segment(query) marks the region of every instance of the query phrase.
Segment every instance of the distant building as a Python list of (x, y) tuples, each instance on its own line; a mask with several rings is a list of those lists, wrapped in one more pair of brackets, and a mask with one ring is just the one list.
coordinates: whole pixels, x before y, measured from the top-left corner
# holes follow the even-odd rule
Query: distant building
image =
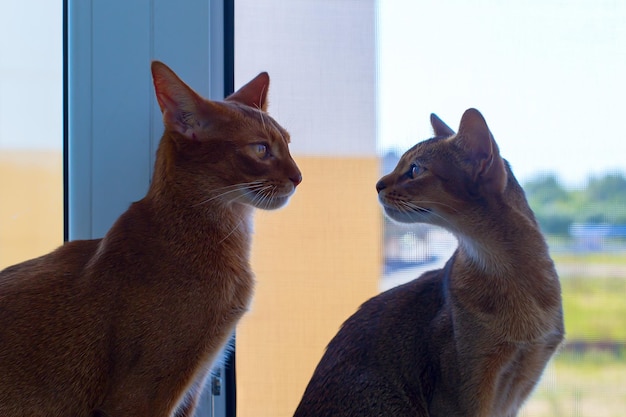
[(569, 233), (575, 240), (577, 244), (581, 249), (592, 250), (603, 250), (609, 240), (616, 239), (626, 239), (626, 225), (616, 225), (604, 223), (599, 224), (579, 223), (573, 223), (569, 229)]

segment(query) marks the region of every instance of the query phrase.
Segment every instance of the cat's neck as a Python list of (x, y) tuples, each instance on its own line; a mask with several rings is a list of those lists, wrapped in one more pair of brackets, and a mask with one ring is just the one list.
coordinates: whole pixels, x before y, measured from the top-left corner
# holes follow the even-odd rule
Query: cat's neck
[(223, 199), (219, 198), (220, 194), (227, 194), (233, 191), (230, 187), (226, 190), (220, 188), (212, 189), (204, 184), (195, 184), (193, 175), (188, 175), (182, 167), (186, 163), (180, 161), (174, 137), (171, 132), (166, 131), (160, 143), (155, 164), (154, 174), (145, 200), (155, 207), (165, 211), (171, 210), (177, 212), (181, 215), (195, 217), (195, 225), (199, 221), (205, 224), (219, 226), (232, 220), (236, 222), (249, 219), (253, 210), (250, 206), (236, 203), (225, 203)]
[(146, 198), (142, 202), (151, 207), (155, 217), (160, 224), (164, 234), (170, 242), (181, 241), (187, 245), (192, 242), (197, 245), (208, 247), (218, 247), (224, 245), (246, 248), (244, 247), (249, 246), (252, 226), (252, 208), (241, 204), (234, 204), (224, 205), (204, 203), (198, 204), (188, 200), (176, 201), (170, 199), (162, 200), (153, 200)]
[(244, 250), (250, 246), (253, 208), (244, 204), (226, 203), (217, 197), (220, 191), (202, 189), (198, 186), (181, 177), (182, 171), (176, 162), (175, 143), (166, 131), (159, 148), (155, 165), (155, 172), (147, 194), (139, 203), (142, 209), (150, 212), (165, 239), (171, 244), (179, 244), (191, 250), (213, 250), (217, 247), (240, 247)]
[(476, 212), (474, 221), (469, 223), (469, 227), (455, 233), (459, 242), (459, 257), (464, 260), (469, 266), (484, 274), (498, 276), (514, 274), (526, 269), (541, 271), (547, 275), (555, 274), (553, 264), (549, 256), (547, 244), (525, 200), (519, 196), (521, 189), (516, 186), (513, 190), (507, 189), (503, 195), (486, 202), (482, 212)]
[(216, 250), (220, 248), (230, 247), (235, 248), (239, 247), (243, 250), (250, 247), (252, 224), (252, 208), (241, 204), (232, 204), (226, 205), (214, 203), (197, 203), (195, 199), (176, 199), (177, 195), (172, 198), (161, 195), (160, 198), (154, 199), (149, 195), (141, 201), (153, 214), (164, 237), (170, 245), (180, 244), (182, 249), (186, 248), (193, 251)]
[(536, 340), (550, 334), (557, 328), (560, 315), (560, 284), (544, 238), (525, 200), (521, 200), (518, 193), (511, 196), (505, 191), (504, 197), (487, 203), (483, 212), (475, 213), (474, 228), (457, 235), (459, 246), (451, 262), (453, 272), (450, 276), (449, 287), (461, 311), (470, 312), (470, 317), (476, 317), (488, 327), (499, 330), (494, 334), (508, 341), (525, 341)]

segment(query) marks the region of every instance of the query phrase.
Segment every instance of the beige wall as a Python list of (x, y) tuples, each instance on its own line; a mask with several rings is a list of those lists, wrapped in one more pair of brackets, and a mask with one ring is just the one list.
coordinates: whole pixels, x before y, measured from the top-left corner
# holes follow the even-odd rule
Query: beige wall
[(375, 183), (378, 178), (378, 160), (374, 158), (341, 158), (295, 157), (305, 178), (287, 207), (277, 212), (257, 212), (255, 220), (255, 234), (253, 248), (253, 266), (257, 279), (256, 291), (250, 312), (245, 316), (237, 331), (236, 363), (237, 369), (237, 413), (241, 417), (291, 416), (325, 347), (345, 319), (364, 301), (376, 293), (381, 270), (381, 215), (376, 198)]
[(63, 243), (63, 201), (62, 156), (61, 151), (12, 151), (0, 148), (0, 269), (24, 260), (45, 254)]
[(376, 1), (370, 0), (331, 1), (308, 0), (237, 0), (235, 7), (235, 83), (241, 86), (261, 70), (270, 73), (269, 113), (292, 134), (290, 148), (303, 173), (303, 181), (289, 205), (279, 212), (257, 212), (252, 265), (257, 275), (257, 288), (251, 310), (238, 328), (236, 355), (237, 383), (237, 414), (241, 417), (291, 417), (324, 349), (341, 324), (363, 302), (377, 292), (382, 266), (380, 245), (382, 216), (376, 198), (375, 184), (379, 175), (377, 144)]

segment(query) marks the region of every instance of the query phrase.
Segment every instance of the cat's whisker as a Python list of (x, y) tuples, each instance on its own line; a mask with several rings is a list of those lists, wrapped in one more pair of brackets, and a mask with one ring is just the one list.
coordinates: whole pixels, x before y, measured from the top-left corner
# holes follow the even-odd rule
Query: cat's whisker
[[(268, 126), (269, 122), (269, 121), (265, 122), (268, 117), (267, 113), (264, 112), (261, 108), (257, 106), (257, 110), (259, 110), (259, 115), (261, 122), (263, 131), (267, 133), (268, 135), (272, 135), (273, 133)], [(285, 144), (289, 143), (289, 140), (288, 140), (280, 129), (276, 130), (273, 130), (278, 133)]]
[(218, 188), (216, 188), (212, 191), (219, 191), (226, 190), (230, 188), (238, 188), (236, 187), (242, 188), (240, 187), (246, 188), (259, 186), (265, 184), (265, 181), (261, 180), (254, 180), (256, 181), (245, 182), (241, 182), (236, 184), (228, 185)]
[(250, 182), (233, 184), (226, 186), (213, 189), (213, 191), (220, 191), (238, 187), (245, 187), (263, 184), (264, 182), (260, 180), (256, 180)]
[(256, 108), (259, 112), (259, 114), (261, 121), (263, 131), (269, 134), (270, 131), (269, 130), (267, 127), (265, 119), (266, 115), (266, 113), (259, 104), (258, 106), (257, 104)]
[(270, 186), (272, 185), (267, 185), (267, 186), (258, 192), (257, 197), (259, 197), (258, 203), (260, 206), (264, 206), (268, 205), (267, 202), (271, 200), (274, 196), (275, 192), (274, 187)]
[(271, 188), (271, 185), (270, 185), (265, 182), (259, 182), (259, 183), (245, 188), (245, 191), (249, 191), (254, 193), (256, 198), (260, 195), (264, 194), (267, 190)]
[(237, 192), (242, 191), (242, 187), (239, 187), (219, 194), (192, 205), (192, 207), (195, 207), (206, 204), (214, 200), (222, 197), (229, 194)]
[(425, 208), (408, 201), (396, 201), (395, 208), (402, 213), (411, 217), (412, 214), (416, 214), (423, 215), (426, 213), (430, 214), (442, 220), (451, 226), (452, 226), (448, 219), (432, 211), (425, 209)]
[(242, 187), (240, 190), (244, 192), (248, 191), (249, 192), (248, 196), (250, 199), (249, 203), (254, 206), (261, 207), (267, 206), (266, 202), (273, 198), (273, 194), (274, 186), (263, 181), (259, 181), (255, 183), (246, 187)]
[(422, 203), (427, 204), (438, 205), (449, 209), (456, 213), (459, 213), (459, 210), (454, 207), (447, 204), (436, 201), (422, 201)]
[(453, 223), (452, 223), (446, 218), (438, 214), (431, 211), (430, 213), (436, 217), (437, 217), (443, 221), (443, 222), (448, 224), (453, 229), (451, 230), (455, 230)]
[(265, 114), (259, 107), (261, 121), (262, 125), (263, 131), (268, 132), (268, 130), (265, 121)]
[(411, 202), (403, 201), (403, 205), (411, 212), (422, 212), (426, 210), (428, 213), (442, 220), (451, 226), (453, 226), (453, 224), (446, 218), (435, 212), (431, 210), (428, 210), (421, 206), (415, 204)]
[(204, 200), (191, 206), (194, 207), (205, 204), (229, 194), (242, 191), (249, 190), (253, 190), (257, 187), (263, 186), (264, 182), (262, 181), (251, 181), (253, 182), (236, 184), (219, 188), (214, 191), (228, 190)]
[(257, 204), (260, 206), (265, 206), (267, 201), (269, 200), (267, 193), (263, 193), (258, 195)]
[[(262, 104), (260, 103), (256, 103), (254, 106), (256, 109), (263, 113), (264, 113), (263, 109), (262, 108)], [(267, 86), (264, 86), (261, 90), (261, 96), (265, 95), (267, 91)]]
[(221, 239), (218, 243), (219, 244), (223, 243), (226, 240), (240, 227), (244, 220), (245, 219), (241, 219), (226, 236)]

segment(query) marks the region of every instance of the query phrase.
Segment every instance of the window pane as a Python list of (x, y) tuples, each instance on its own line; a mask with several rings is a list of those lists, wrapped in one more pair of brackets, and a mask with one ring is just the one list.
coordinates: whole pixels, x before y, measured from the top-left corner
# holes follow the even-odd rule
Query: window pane
[(0, 269), (16, 263), (48, 252), (61, 244), (63, 240), (62, 119), (62, 2), (51, 2), (43, 0), (20, 2), (0, 2), (0, 246)]
[(432, 135), (428, 116), (434, 112), (455, 129), (464, 110), (474, 106), (484, 114), (503, 154), (526, 191), (548, 240), (562, 280), (567, 339), (562, 351), (550, 364), (539, 386), (521, 414), (525, 416), (617, 416), (626, 406), (626, 366), (624, 361), (626, 274), (626, 190), (624, 186), (626, 143), (615, 132), (625, 111), (626, 35), (626, 7), (617, 2), (577, 2), (573, 4), (553, 1), (512, 2), (448, 0), (429, 4), (407, 0), (337, 2), (297, 0), (292, 2), (236, 0), (236, 82), (239, 86), (263, 69), (270, 72), (270, 113), (292, 133), (292, 150), (305, 178), (289, 206), (279, 212), (257, 213), (253, 258), (258, 284), (251, 310), (241, 323), (237, 339), (238, 411), (242, 416), (291, 416), (325, 347), (342, 323), (366, 298), (444, 264), (457, 245), (453, 236), (442, 230), (422, 225), (407, 227), (383, 221), (374, 190), (376, 179), (393, 168), (400, 154), (415, 143)]
[[(626, 335), (626, 214), (626, 144), (617, 130), (625, 112), (626, 34), (622, 27), (626, 17), (626, 5), (619, 2), (495, 1), (487, 0), (468, 2), (457, 0), (429, 3), (400, 0), (379, 2), (380, 140), (387, 172), (404, 149), (432, 134), (428, 116), (433, 111), (455, 129), (465, 108), (476, 107), (483, 113), (500, 147), (500, 152), (511, 164), (545, 232), (561, 278), (567, 338), (564, 347), (549, 366), (539, 386), (521, 414), (526, 417), (561, 416), (620, 416), (626, 408), (626, 364), (624, 358)], [(423, 270), (440, 266), (449, 256), (448, 236), (431, 227), (402, 228), (385, 222), (386, 288), (417, 276)]]
[(366, 299), (377, 293), (381, 267), (380, 248), (381, 218), (374, 185), (379, 177), (379, 163), (376, 151), (376, 103), (375, 4), (374, 0), (342, 1), (295, 0), (237, 0), (235, 4), (235, 80), (238, 87), (261, 71), (268, 71), (271, 78), (269, 93), (269, 113), (291, 133), (291, 152), (303, 173), (303, 182), (286, 208), (276, 212), (256, 211), (253, 249), (253, 267), (257, 279), (256, 290), (250, 311), (237, 330), (237, 411), (239, 416), (291, 416), (326, 345), (344, 320)]

